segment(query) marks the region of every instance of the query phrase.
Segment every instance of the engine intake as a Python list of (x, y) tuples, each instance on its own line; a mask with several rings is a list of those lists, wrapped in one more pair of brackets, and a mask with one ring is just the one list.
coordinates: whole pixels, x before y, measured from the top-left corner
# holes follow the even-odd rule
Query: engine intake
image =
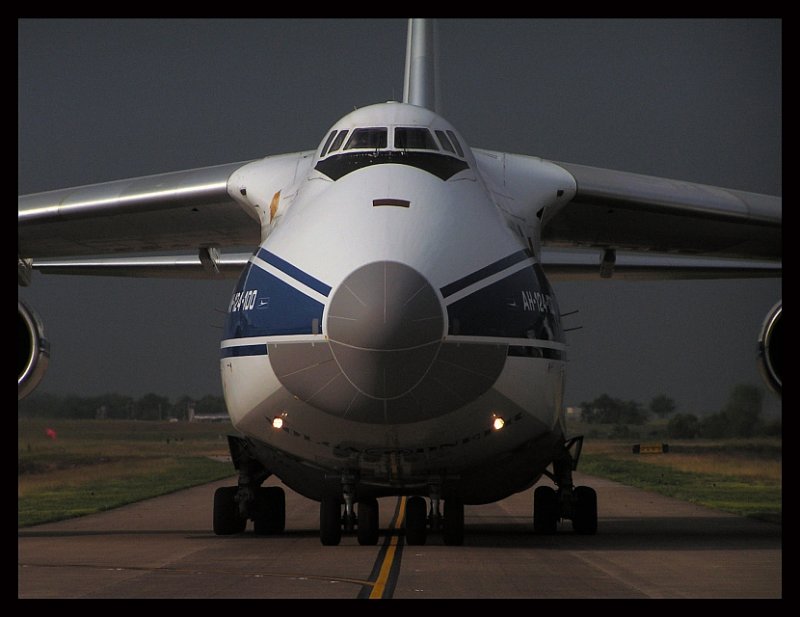
[(42, 323), (37, 314), (22, 301), (18, 299), (18, 337), (19, 345), (18, 368), (18, 400), (24, 398), (34, 390), (42, 379), (49, 362), (50, 347), (49, 343), (45, 338)]
[(759, 367), (764, 378), (770, 388), (780, 396), (782, 392), (782, 357), (783, 353), (782, 346), (783, 341), (782, 328), (782, 301), (778, 301), (769, 312), (764, 320), (758, 341), (759, 359)]

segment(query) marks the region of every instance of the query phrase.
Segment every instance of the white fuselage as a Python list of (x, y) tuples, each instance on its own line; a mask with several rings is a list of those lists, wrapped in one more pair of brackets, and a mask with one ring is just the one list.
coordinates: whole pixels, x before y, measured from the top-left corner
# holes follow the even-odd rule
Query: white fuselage
[[(231, 299), (221, 355), (221, 371), (226, 401), (234, 426), (263, 449), (266, 467), (300, 492), (319, 499), (327, 477), (346, 472), (357, 474), (361, 487), (372, 487), (378, 495), (407, 493), (435, 478), (470, 483), (465, 503), (487, 501), (530, 485), (552, 459), (551, 444), (563, 442), (561, 415), (566, 351), (556, 301), (526, 238), (513, 227), (480, 174), (472, 152), (425, 151), (398, 147), (397, 127), (426, 127), (441, 133), (450, 125), (428, 110), (400, 104), (385, 104), (352, 113), (337, 123), (331, 133), (363, 127), (385, 127), (388, 138), (372, 149), (319, 149), (303, 180), (274, 196), (264, 240), (243, 273)], [(517, 462), (528, 466), (506, 491), (501, 482), (483, 488), (479, 479), (487, 470), (513, 468), (514, 451), (524, 453)]]

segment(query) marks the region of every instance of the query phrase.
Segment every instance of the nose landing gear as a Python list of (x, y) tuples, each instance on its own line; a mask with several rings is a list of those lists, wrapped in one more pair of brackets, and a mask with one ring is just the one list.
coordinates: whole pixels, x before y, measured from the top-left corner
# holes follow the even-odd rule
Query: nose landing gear
[[(320, 505), (320, 538), (323, 545), (339, 545), (343, 532), (351, 532), (355, 530), (360, 545), (377, 545), (379, 533), (379, 507), (377, 498), (356, 497), (356, 488), (357, 480), (353, 474), (343, 473), (341, 478), (342, 494), (322, 498)], [(432, 483), (429, 488), (430, 510), (427, 509), (425, 497), (418, 495), (413, 495), (406, 500), (404, 516), (404, 527), (406, 542), (410, 545), (424, 545), (427, 540), (428, 532), (441, 532), (445, 545), (462, 545), (464, 538), (464, 505), (456, 496), (444, 500), (443, 514), (441, 510), (441, 485)]]
[[(341, 478), (342, 495), (324, 497), (320, 503), (320, 540), (323, 545), (336, 545), (340, 543), (343, 531), (348, 532), (356, 531), (359, 545), (373, 545), (377, 544), (379, 532), (379, 506), (376, 497), (356, 499), (356, 489), (357, 479), (356, 475), (348, 472), (343, 472)], [(344, 511), (341, 510), (344, 503)]]
[(320, 504), (320, 538), (322, 545), (333, 546), (340, 544), (343, 532), (351, 532), (355, 529), (359, 545), (377, 545), (379, 533), (379, 507), (377, 498), (365, 498), (357, 502), (355, 514), (346, 507), (342, 510), (342, 500), (338, 497), (324, 497)]
[(576, 469), (581, 450), (583, 436), (578, 436), (567, 441), (558, 456), (553, 460), (553, 473), (544, 472), (556, 485), (558, 490), (548, 486), (538, 486), (534, 492), (533, 519), (534, 531), (539, 534), (556, 534), (560, 519), (570, 519), (575, 533), (583, 535), (594, 535), (597, 530), (597, 501), (596, 492), (591, 487), (573, 485), (572, 472)]
[(443, 540), (446, 545), (462, 545), (464, 540), (464, 504), (455, 495), (444, 500), (443, 516), (441, 510), (441, 486), (433, 483), (430, 487), (431, 508), (426, 515), (425, 499), (420, 496), (409, 497), (406, 504), (405, 521), (405, 528), (406, 542), (410, 545), (422, 545), (426, 543), (428, 530), (435, 532), (441, 531)]

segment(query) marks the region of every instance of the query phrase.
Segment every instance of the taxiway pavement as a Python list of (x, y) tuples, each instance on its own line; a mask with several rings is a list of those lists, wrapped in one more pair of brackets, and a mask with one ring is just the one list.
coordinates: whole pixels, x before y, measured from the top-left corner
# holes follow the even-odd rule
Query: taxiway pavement
[(319, 504), (286, 489), (287, 531), (279, 536), (255, 536), (250, 522), (243, 535), (215, 536), (212, 530), (213, 490), (236, 480), (213, 483), (98, 514), (18, 530), (18, 598), (417, 598), (782, 598), (782, 525), (734, 516), (601, 479), (575, 474), (575, 483), (592, 486), (598, 493), (598, 533), (593, 536), (574, 535), (568, 520), (554, 537), (532, 534), (532, 489), (493, 504), (465, 507), (465, 545), (445, 546), (440, 534), (430, 534), (424, 546), (407, 546), (401, 529), (395, 529), (398, 498), (380, 498), (381, 535), (377, 546), (359, 546), (355, 535), (344, 535), (340, 546), (321, 546), (319, 538)]

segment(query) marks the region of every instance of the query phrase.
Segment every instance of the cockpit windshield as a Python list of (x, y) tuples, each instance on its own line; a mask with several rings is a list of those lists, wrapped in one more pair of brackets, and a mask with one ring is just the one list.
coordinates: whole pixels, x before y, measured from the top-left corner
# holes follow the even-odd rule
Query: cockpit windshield
[(391, 126), (373, 127), (332, 130), (320, 149), (320, 159), (315, 166), (317, 170), (335, 180), (356, 170), (376, 165), (387, 164), (406, 165), (426, 171), (444, 180), (469, 168), (462, 149), (454, 132), (444, 127), (438, 129), (421, 126)]
[(345, 130), (340, 131), (331, 145), (330, 152), (336, 151), (340, 148), (342, 143), (349, 132), (346, 128)]
[(433, 137), (427, 128), (407, 127), (395, 127), (394, 142), (395, 148), (402, 149), (417, 149), (434, 150), (438, 151), (439, 149)]
[(359, 128), (354, 130), (344, 147), (344, 150), (361, 148), (378, 149), (387, 147), (387, 128), (382, 127), (380, 128)]

